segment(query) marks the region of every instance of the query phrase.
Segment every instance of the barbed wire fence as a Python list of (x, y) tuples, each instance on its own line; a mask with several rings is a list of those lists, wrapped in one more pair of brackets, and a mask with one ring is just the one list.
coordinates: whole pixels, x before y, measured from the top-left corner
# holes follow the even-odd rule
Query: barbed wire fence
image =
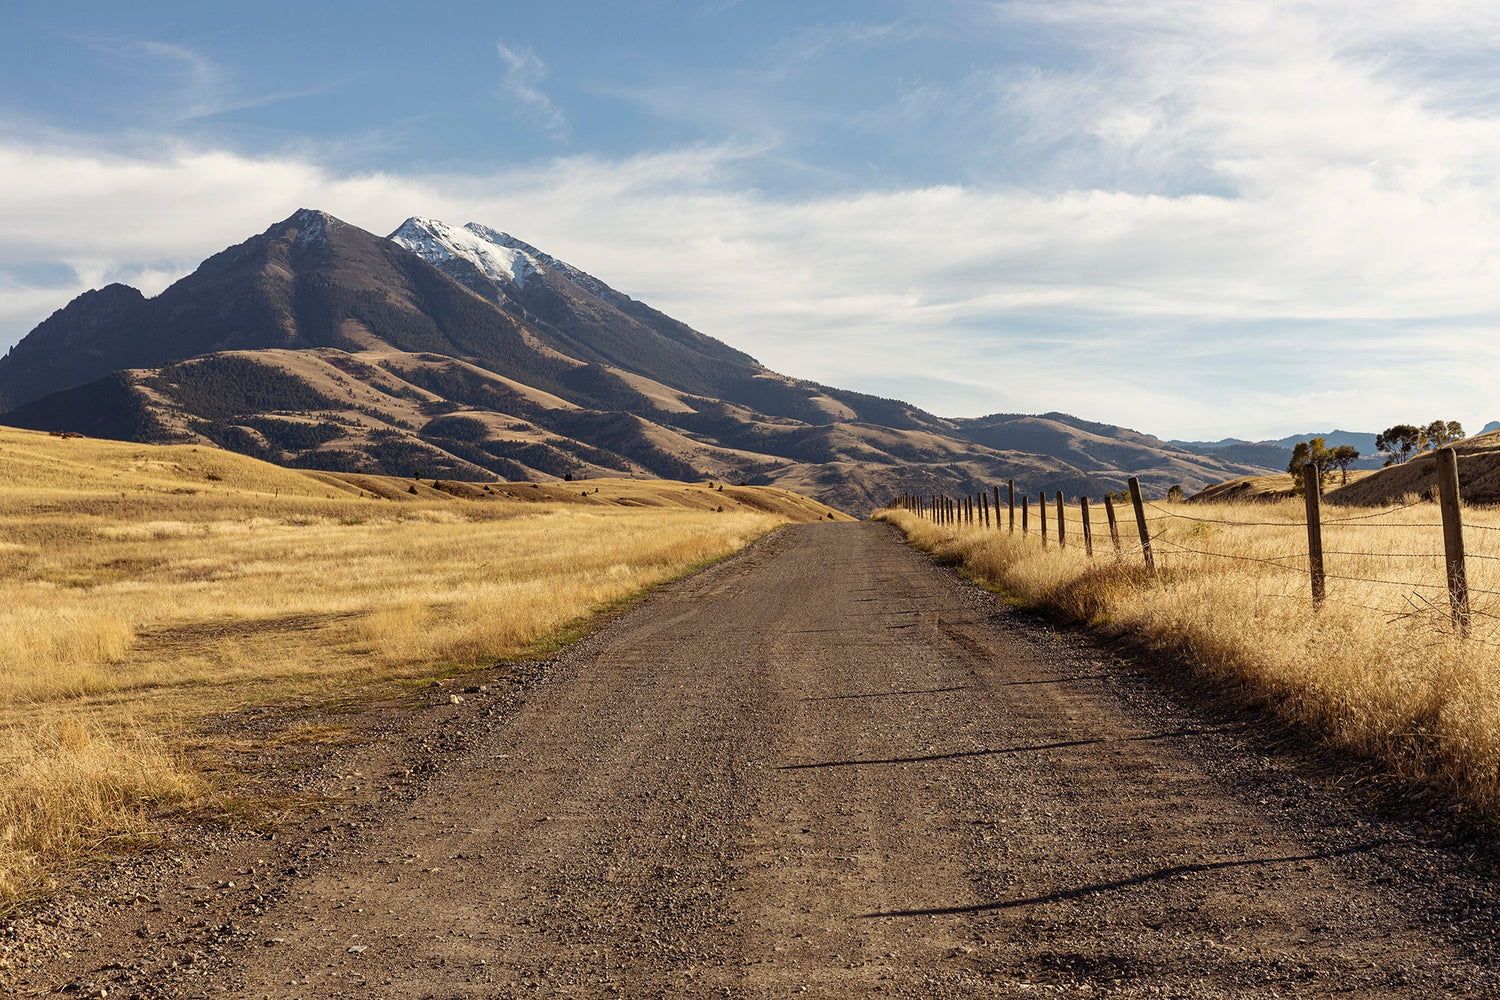
[[(1479, 642), (1471, 633), (1475, 617), (1500, 622), (1500, 615), (1474, 606), (1474, 597), (1500, 598), (1500, 590), (1470, 586), (1469, 563), (1500, 564), (1500, 553), (1466, 552), (1464, 531), (1500, 532), (1500, 526), (1464, 522), (1455, 451), (1448, 447), (1435, 452), (1438, 521), (1409, 522), (1397, 516), (1432, 501), (1422, 497), (1365, 514), (1324, 518), (1321, 511), (1319, 470), (1310, 463), (1303, 468), (1304, 519), (1245, 520), (1187, 514), (1143, 498), (1137, 477), (1128, 479), (1129, 512), (1135, 524), (1123, 523), (1112, 494), (1104, 497), (1105, 521), (1115, 559), (1140, 558), (1148, 572), (1157, 573), (1158, 555), (1166, 562), (1179, 555), (1241, 563), (1306, 577), (1309, 590), (1305, 599), (1317, 607), (1329, 600), (1329, 583), (1389, 587), (1402, 591), (1403, 606), (1382, 608), (1338, 598), (1338, 603), (1388, 616), (1393, 621), (1439, 613), (1444, 605), (1455, 634)], [(1014, 479), (1001, 486), (966, 497), (903, 494), (895, 505), (941, 525), (1008, 531), (1030, 537), (1034, 527), (1041, 545), (1065, 549), (1080, 538), (1086, 557), (1095, 557), (1094, 517), (1089, 498), (1080, 498), (1071, 514), (1062, 492), (1040, 492), (1034, 518), (1029, 496), (1017, 496)], [(1217, 532), (1278, 529), (1294, 532), (1289, 551), (1251, 554), (1231, 552), (1166, 536), (1169, 530), (1184, 523), (1194, 525), (1193, 538), (1202, 535), (1204, 525)], [(1377, 528), (1441, 532), (1442, 551), (1378, 551), (1358, 543), (1359, 533)], [(1443, 571), (1441, 579), (1410, 579), (1416, 571), (1397, 579), (1361, 572), (1360, 566), (1386, 561), (1407, 561), (1414, 570), (1438, 563)], [(1325, 532), (1335, 547), (1324, 547)]]

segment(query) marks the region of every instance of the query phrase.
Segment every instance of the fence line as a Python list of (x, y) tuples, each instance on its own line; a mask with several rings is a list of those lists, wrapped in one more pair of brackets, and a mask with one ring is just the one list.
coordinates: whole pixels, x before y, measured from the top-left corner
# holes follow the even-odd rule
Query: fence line
[[(1454, 632), (1468, 639), (1473, 617), (1500, 620), (1499, 615), (1471, 607), (1472, 596), (1500, 597), (1500, 590), (1471, 587), (1468, 561), (1500, 562), (1500, 554), (1466, 552), (1464, 529), (1497, 532), (1499, 525), (1464, 524), (1455, 451), (1447, 447), (1436, 452), (1435, 497), (1441, 518), (1439, 522), (1406, 523), (1381, 520), (1432, 501), (1424, 498), (1366, 514), (1324, 518), (1320, 508), (1318, 474), (1312, 465), (1303, 467), (1306, 520), (1246, 521), (1183, 514), (1142, 498), (1137, 478), (1129, 478), (1128, 491), (1137, 537), (1127, 548), (1138, 553), (1148, 571), (1157, 572), (1155, 547), (1160, 545), (1163, 555), (1182, 554), (1265, 565), (1286, 573), (1303, 574), (1308, 580), (1315, 607), (1329, 598), (1328, 581), (1398, 587), (1417, 592), (1445, 591)], [(1014, 479), (1006, 483), (1006, 517), (1002, 523), (1000, 486), (963, 498), (903, 496), (897, 504), (919, 516), (946, 525), (976, 525), (981, 529), (1016, 531), (1018, 498), (1021, 534), (1026, 538), (1031, 532), (1031, 497), (1017, 494)], [(1307, 550), (1268, 557), (1244, 555), (1191, 546), (1163, 537), (1172, 523), (1179, 522), (1235, 529), (1306, 529)], [(1442, 531), (1442, 552), (1374, 552), (1351, 548), (1323, 548), (1324, 533), (1348, 528), (1382, 528)], [(1076, 507), (1070, 507), (1061, 490), (1054, 494), (1050, 518), (1047, 491), (1039, 492), (1037, 509), (1041, 546), (1046, 547), (1054, 533), (1060, 549), (1066, 550), (1072, 525), (1080, 526), (1085, 558), (1096, 557), (1093, 534), (1095, 511), (1087, 497), (1078, 498)], [(1444, 573), (1442, 581), (1422, 582), (1356, 575), (1356, 571), (1334, 572), (1328, 560), (1393, 559), (1441, 561)], [(1112, 493), (1104, 497), (1105, 515), (1116, 560), (1125, 558), (1126, 550)], [(1394, 612), (1335, 598), (1334, 603), (1405, 617), (1434, 606), (1426, 597), (1417, 596), (1408, 611)]]

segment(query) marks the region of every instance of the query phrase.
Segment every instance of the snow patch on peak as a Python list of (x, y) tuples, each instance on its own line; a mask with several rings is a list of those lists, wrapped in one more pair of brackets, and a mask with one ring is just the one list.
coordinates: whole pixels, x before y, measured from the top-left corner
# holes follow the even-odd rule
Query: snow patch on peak
[(524, 288), (528, 280), (539, 273), (542, 263), (525, 249), (490, 240), (471, 226), (461, 228), (448, 225), (438, 220), (412, 217), (390, 235), (389, 239), (437, 266), (455, 259), (466, 260), (491, 278), (508, 280)]
[(508, 234), (490, 228), (478, 223), (470, 222), (464, 228), (476, 236), (493, 245), (522, 253), (531, 260), (541, 264), (597, 295), (612, 291), (602, 282), (590, 275)]

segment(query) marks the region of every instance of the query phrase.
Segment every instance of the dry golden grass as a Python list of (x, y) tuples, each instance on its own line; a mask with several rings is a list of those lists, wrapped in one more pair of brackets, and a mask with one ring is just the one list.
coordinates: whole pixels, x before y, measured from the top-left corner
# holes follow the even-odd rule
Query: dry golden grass
[[(1148, 510), (1158, 573), (1146, 573), (1133, 521), (1121, 524), (1124, 555), (1114, 555), (1100, 509), (1094, 508), (1095, 557), (1085, 556), (1078, 508), (1069, 510), (1068, 548), (1058, 549), (1055, 532), (1044, 549), (1033, 516), (1030, 533), (938, 526), (899, 509), (876, 515), (900, 525), (914, 544), (959, 564), (977, 580), (1018, 602), (1179, 657), (1205, 678), (1241, 685), (1250, 699), (1354, 752), (1382, 759), (1407, 777), (1444, 783), (1470, 805), (1492, 812), (1500, 807), (1500, 616), (1500, 596), (1476, 592), (1474, 627), (1468, 639), (1455, 635), (1448, 610), (1439, 513), (1431, 502), (1383, 512), (1362, 508), (1323, 508), (1328, 597), (1319, 609), (1311, 601), (1301, 499), (1276, 503), (1154, 505)], [(1471, 588), (1500, 592), (1500, 540), (1500, 512), (1465, 509)]]
[(738, 549), (791, 516), (826, 516), (826, 508), (773, 491), (717, 490), (686, 484), (633, 484), (641, 506), (459, 500), (430, 488), (431, 499), (397, 503), (225, 452), (68, 439), (0, 428), (0, 906), (36, 884), (51, 866), (131, 827), (142, 805), (191, 800), (206, 788), (183, 759), (178, 733), (202, 717), (252, 703), (494, 663), (553, 637), (599, 609)]

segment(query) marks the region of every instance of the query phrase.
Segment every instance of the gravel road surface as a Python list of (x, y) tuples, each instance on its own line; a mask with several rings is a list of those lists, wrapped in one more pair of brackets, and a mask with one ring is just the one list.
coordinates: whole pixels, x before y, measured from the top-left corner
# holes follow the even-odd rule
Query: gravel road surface
[(424, 709), (386, 714), (379, 738), (308, 773), (308, 788), (330, 797), (325, 807), (277, 834), (222, 834), (96, 874), (91, 894), (8, 928), (12, 942), (33, 941), (11, 984), (17, 992), (67, 989), (77, 996), (416, 997), (1500, 997), (1493, 856), (1361, 795), (1362, 771), (1307, 764), (1255, 722), (1177, 703), (1162, 680), (1118, 660), (1085, 636), (1048, 630), (906, 547), (888, 525), (861, 523), (793, 526), (646, 601), (532, 676), (451, 700), (452, 686), (433, 693)]

